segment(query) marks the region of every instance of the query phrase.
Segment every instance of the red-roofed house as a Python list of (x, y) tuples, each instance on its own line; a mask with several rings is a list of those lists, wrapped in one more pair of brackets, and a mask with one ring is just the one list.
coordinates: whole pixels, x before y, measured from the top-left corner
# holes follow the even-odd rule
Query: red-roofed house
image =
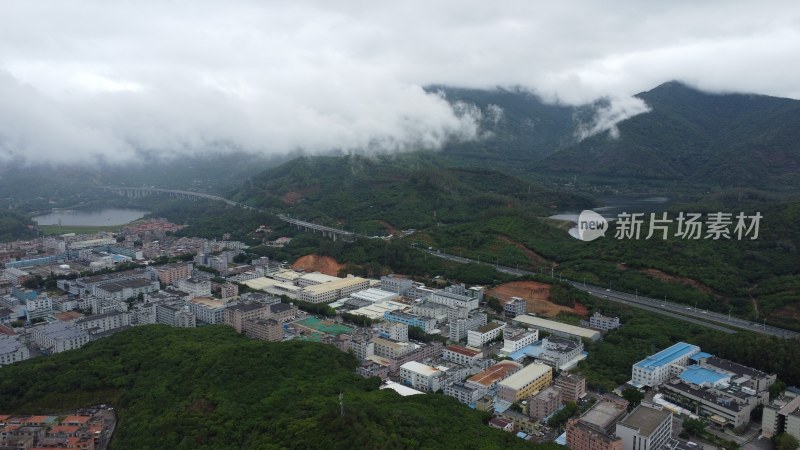
[(443, 359), (463, 365), (471, 365), (475, 363), (483, 356), (481, 350), (469, 347), (450, 345), (443, 349)]

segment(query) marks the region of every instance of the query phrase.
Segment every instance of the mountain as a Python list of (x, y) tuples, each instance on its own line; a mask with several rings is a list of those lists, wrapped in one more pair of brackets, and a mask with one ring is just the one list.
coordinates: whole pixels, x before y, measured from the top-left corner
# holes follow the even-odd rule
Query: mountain
[(661, 180), (710, 186), (747, 186), (771, 189), (798, 188), (800, 183), (796, 175), (800, 170), (800, 101), (759, 95), (705, 93), (677, 82), (669, 82), (636, 96), (650, 105), (650, 112), (635, 116), (618, 124), (619, 138), (613, 138), (607, 133), (595, 135), (549, 156), (536, 165), (537, 172), (572, 174), (610, 179)]
[[(458, 403), (455, 399), (436, 394), (402, 397), (390, 391), (378, 391), (379, 379), (363, 379), (355, 374), (357, 359), (328, 345), (308, 342), (271, 343), (249, 339), (224, 326), (211, 326), (194, 329), (180, 329), (150, 324), (127, 330), (72, 351), (38, 358), (0, 368), (0, 413), (50, 414), (101, 403), (114, 405), (119, 419), (110, 448), (117, 449), (177, 449), (356, 448), (538, 448), (513, 435), (486, 426), (489, 416)], [(340, 413), (339, 396), (343, 392), (344, 413)], [(557, 448), (556, 444), (544, 444), (540, 448)]]

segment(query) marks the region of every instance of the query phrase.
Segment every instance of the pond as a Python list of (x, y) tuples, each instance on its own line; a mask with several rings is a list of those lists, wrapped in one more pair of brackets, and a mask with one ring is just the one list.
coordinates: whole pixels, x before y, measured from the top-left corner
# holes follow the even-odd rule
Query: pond
[(107, 208), (99, 210), (55, 210), (48, 214), (37, 216), (32, 218), (40, 225), (60, 225), (69, 226), (110, 226), (123, 225), (139, 219), (150, 212), (149, 211), (134, 209)]

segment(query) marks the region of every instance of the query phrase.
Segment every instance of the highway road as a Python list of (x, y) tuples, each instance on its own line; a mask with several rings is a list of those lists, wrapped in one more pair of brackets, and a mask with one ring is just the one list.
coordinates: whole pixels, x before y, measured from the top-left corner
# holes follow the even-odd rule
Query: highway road
[[(715, 312), (698, 309), (687, 305), (667, 301), (663, 299), (658, 299), (641, 296), (636, 293), (625, 292), (560, 278), (562, 280), (597, 297), (645, 310), (697, 324), (728, 333), (733, 333), (737, 329), (788, 339), (800, 339), (800, 333)], [(520, 269), (494, 264), (490, 262), (474, 260), (460, 256), (449, 254), (433, 249), (421, 249), (430, 254), (442, 258), (461, 263), (480, 263), (493, 266), (500, 272), (518, 276), (533, 275), (537, 273)]]

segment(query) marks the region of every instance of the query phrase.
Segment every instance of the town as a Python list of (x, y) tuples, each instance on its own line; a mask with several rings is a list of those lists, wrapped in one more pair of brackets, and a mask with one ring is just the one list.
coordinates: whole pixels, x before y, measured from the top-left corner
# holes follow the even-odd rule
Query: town
[[(704, 352), (698, 346), (682, 342), (657, 351), (631, 367), (630, 381), (611, 392), (592, 391), (577, 366), (590, 355), (584, 347), (625, 325), (620, 319), (596, 312), (576, 326), (536, 315), (528, 301), (520, 297), (503, 298), (502, 312), (488, 307), (485, 287), (442, 283), (430, 287), (398, 274), (373, 279), (300, 270), (265, 257), (244, 261), (246, 244), (226, 239), (176, 238), (169, 233), (181, 227), (160, 218), (131, 224), (116, 234), (66, 235), (0, 244), (0, 260), (5, 267), (0, 285), (0, 365), (71, 350), (131, 327), (152, 324), (186, 328), (221, 324), (252, 338), (270, 341), (305, 340), (329, 344), (359, 359), (358, 375), (382, 379), (381, 387), (403, 396), (443, 393), (468, 407), (493, 414), (487, 425), (512, 433), (525, 441), (561, 443), (571, 449), (689, 449), (722, 447), (732, 439), (739, 445), (785, 433), (800, 438), (800, 389), (789, 388), (770, 399), (776, 376)], [(113, 429), (113, 405), (77, 412), (58, 422), (55, 416), (0, 416), (0, 446), (19, 448), (101, 448)], [(269, 243), (280, 247), (291, 240), (285, 236)], [(696, 440), (685, 432), (700, 423)], [(762, 418), (754, 420), (756, 410), (763, 410)]]

